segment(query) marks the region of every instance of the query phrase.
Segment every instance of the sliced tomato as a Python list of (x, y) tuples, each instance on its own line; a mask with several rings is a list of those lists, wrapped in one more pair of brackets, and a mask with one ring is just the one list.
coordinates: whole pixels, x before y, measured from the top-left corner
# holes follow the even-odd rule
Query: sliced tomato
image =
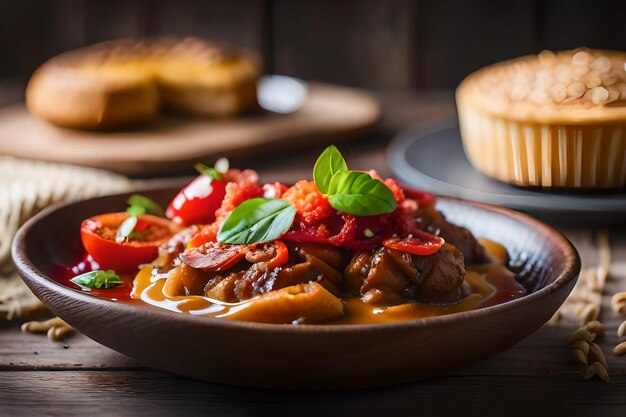
[(192, 237), (186, 246), (188, 249), (198, 247), (206, 243), (211, 242), (216, 242), (217, 238), (218, 227), (214, 225), (208, 225), (203, 228), (195, 234)]
[(417, 231), (408, 237), (398, 238), (391, 238), (383, 240), (383, 245), (387, 248), (416, 255), (425, 256), (431, 255), (437, 252), (442, 247), (445, 242), (443, 238), (421, 231)]
[(178, 223), (188, 226), (194, 224), (206, 224), (215, 221), (215, 212), (221, 205), (226, 193), (226, 181), (222, 179), (215, 179), (211, 176), (206, 174), (202, 174), (195, 179), (181, 190), (168, 205), (166, 212), (167, 217)]
[(266, 265), (267, 269), (273, 269), (281, 266), (287, 263), (289, 255), (287, 246), (282, 242), (277, 240), (273, 242), (276, 249), (276, 255), (269, 261), (268, 261)]
[(101, 269), (112, 269), (118, 272), (131, 271), (141, 264), (149, 262), (157, 257), (159, 245), (170, 239), (172, 235), (180, 230), (179, 226), (167, 219), (150, 215), (137, 215), (137, 223), (130, 238), (120, 244), (115, 241), (118, 229), (122, 222), (128, 218), (130, 214), (123, 212), (116, 212), (93, 216), (83, 221), (81, 225), (81, 240), (86, 251), (99, 265)]

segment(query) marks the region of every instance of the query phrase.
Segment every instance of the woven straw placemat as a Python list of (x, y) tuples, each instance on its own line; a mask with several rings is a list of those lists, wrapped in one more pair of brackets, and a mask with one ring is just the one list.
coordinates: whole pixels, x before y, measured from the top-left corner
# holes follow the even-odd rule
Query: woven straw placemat
[(10, 319), (27, 314), (42, 307), (41, 302), (29, 291), (16, 272), (11, 257), (11, 244), (17, 230), (27, 220), (41, 210), (53, 204), (126, 191), (131, 188), (131, 182), (125, 177), (102, 170), (61, 164), (18, 159), (0, 156), (0, 318)]

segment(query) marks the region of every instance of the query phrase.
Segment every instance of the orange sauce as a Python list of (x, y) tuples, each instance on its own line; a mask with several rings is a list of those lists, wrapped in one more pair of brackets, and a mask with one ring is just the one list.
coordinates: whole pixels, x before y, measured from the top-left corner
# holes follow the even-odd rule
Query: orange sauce
[[(409, 303), (383, 308), (364, 303), (357, 297), (345, 298), (345, 314), (338, 318), (325, 321), (324, 324), (360, 324), (387, 323), (411, 320), (472, 310), (498, 304), (524, 296), (527, 292), (516, 279), (514, 274), (505, 267), (506, 253), (503, 247), (493, 242), (481, 240), (492, 260), (489, 264), (466, 267), (465, 284), (470, 289), (469, 295), (455, 303), (442, 305), (434, 304)], [(188, 296), (166, 297), (162, 294), (167, 275), (153, 275), (153, 267), (149, 265), (141, 268), (134, 278), (130, 276), (121, 276), (125, 284), (113, 289), (90, 291), (95, 296), (121, 302), (146, 303), (156, 307), (187, 314), (229, 319), (231, 315), (246, 308), (250, 300), (238, 303), (227, 303), (202, 296)], [(75, 269), (65, 268), (65, 274), (57, 274), (57, 280), (71, 287), (75, 286), (68, 280), (78, 274)]]

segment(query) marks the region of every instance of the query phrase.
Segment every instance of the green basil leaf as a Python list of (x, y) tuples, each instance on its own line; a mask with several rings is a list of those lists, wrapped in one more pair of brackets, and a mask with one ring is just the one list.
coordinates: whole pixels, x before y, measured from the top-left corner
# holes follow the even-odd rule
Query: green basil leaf
[(116, 287), (124, 283), (116, 273), (112, 270), (95, 270), (82, 274), (71, 279), (72, 282), (80, 286), (89, 288), (108, 289)]
[(126, 210), (129, 214), (134, 216), (142, 214), (150, 214), (161, 217), (165, 217), (165, 213), (164, 209), (152, 200), (144, 196), (137, 194), (133, 194), (135, 195), (130, 196), (127, 202), (130, 207)]
[(130, 216), (120, 224), (117, 233), (115, 240), (117, 243), (121, 243), (125, 241), (130, 235), (133, 231), (137, 224), (138, 220), (136, 216)]
[(134, 216), (140, 216), (138, 215), (146, 214), (146, 209), (142, 206), (136, 205), (132, 205), (127, 208), (126, 211), (129, 215)]
[(199, 163), (195, 165), (195, 168), (200, 174), (209, 176), (216, 180), (220, 180), (222, 178), (222, 174), (216, 169), (212, 167), (208, 167), (207, 165), (200, 163)]
[(318, 189), (318, 190), (324, 194), (328, 194), (329, 185), (332, 177), (338, 172), (346, 171), (348, 169), (345, 161), (341, 153), (334, 145), (329, 145), (318, 158), (314, 166), (313, 173), (313, 178)]
[(397, 202), (393, 194), (385, 184), (366, 173), (355, 171), (343, 171), (335, 174), (331, 179), (328, 190), (329, 198), (329, 202), (333, 208), (339, 211), (358, 216), (378, 215), (391, 212), (396, 209)]
[(230, 213), (222, 225), (217, 236), (217, 241), (230, 244), (245, 244), (260, 243), (276, 239), (283, 235), (289, 228), (293, 222), (297, 210), (287, 201), (279, 199), (255, 198), (243, 202)]

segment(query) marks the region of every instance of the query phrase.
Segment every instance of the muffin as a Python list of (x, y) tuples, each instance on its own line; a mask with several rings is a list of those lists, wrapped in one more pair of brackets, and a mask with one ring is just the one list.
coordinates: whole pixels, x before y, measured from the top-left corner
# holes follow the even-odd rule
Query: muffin
[(259, 58), (249, 53), (196, 38), (168, 38), (150, 39), (125, 39), (101, 43), (61, 54), (44, 63), (31, 77), (26, 92), (26, 103), (32, 113), (56, 125), (87, 129), (114, 128), (152, 120), (164, 108), (184, 114), (214, 117), (225, 117), (239, 114), (256, 106), (256, 83), (260, 76)]
[(560, 52), (543, 51), (539, 55), (522, 57), (483, 68), (467, 77), (457, 89), (456, 96), (463, 146), (472, 165), (487, 176), (519, 186), (529, 186), (553, 188), (602, 189), (624, 187), (626, 180), (626, 53), (613, 51), (578, 49)]

